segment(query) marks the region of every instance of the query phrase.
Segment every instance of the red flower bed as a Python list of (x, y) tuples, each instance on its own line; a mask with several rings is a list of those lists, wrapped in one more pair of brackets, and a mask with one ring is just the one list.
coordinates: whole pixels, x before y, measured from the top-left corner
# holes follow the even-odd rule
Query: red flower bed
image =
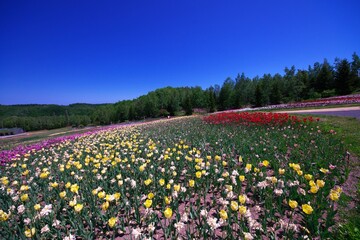
[[(211, 124), (228, 124), (251, 125), (268, 125), (273, 126), (277, 125), (292, 124), (300, 123), (313, 122), (315, 119), (310, 116), (310, 117), (301, 118), (296, 116), (291, 116), (286, 113), (275, 113), (253, 112), (225, 112), (221, 113), (210, 115), (203, 118), (204, 121)], [(317, 121), (320, 119), (316, 119)]]

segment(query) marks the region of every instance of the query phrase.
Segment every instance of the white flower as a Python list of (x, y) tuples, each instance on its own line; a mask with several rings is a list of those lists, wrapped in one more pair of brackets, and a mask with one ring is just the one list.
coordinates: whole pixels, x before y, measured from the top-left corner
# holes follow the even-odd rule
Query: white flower
[(69, 234), (71, 235), (67, 236), (62, 240), (76, 240), (76, 239), (75, 235)]
[(25, 220), (24, 218), (24, 223), (25, 225), (29, 225), (31, 223), (31, 219), (30, 218), (26, 218)]
[(299, 180), (298, 182), (297, 180), (293, 182), (289, 181), (288, 180), (287, 184), (289, 187), (295, 186), (298, 186), (299, 184)]
[(246, 232), (243, 232), (244, 236), (244, 239), (247, 240), (252, 240), (253, 238), (253, 237), (250, 233)]
[(284, 188), (284, 181), (280, 179), (279, 181), (278, 179), (278, 187), (280, 188)]
[(50, 231), (49, 226), (47, 224), (41, 229), (41, 233), (45, 233)]
[(132, 179), (130, 183), (131, 187), (134, 188), (136, 187), (136, 181)]
[(17, 210), (19, 214), (22, 214), (25, 210), (25, 209), (24, 205), (21, 205), (17, 207)]
[(298, 188), (297, 192), (300, 194), (305, 196), (306, 195), (306, 191), (302, 188)]
[(233, 185), (237, 186), (237, 184), (236, 177), (233, 175), (230, 177)]
[(177, 198), (178, 196), (178, 192), (177, 191), (173, 191), (172, 196), (173, 198)]
[(9, 188), (7, 190), (7, 194), (9, 195), (13, 195), (15, 191), (13, 189)]
[(283, 194), (283, 190), (281, 189), (275, 189), (274, 191), (275, 195), (279, 196)]
[(52, 204), (48, 204), (50, 205), (45, 205), (45, 206), (40, 212), (40, 216), (46, 216), (50, 213), (52, 212)]
[(60, 222), (61, 223), (59, 220), (55, 219), (52, 225), (54, 227), (60, 226)]
[(228, 201), (222, 198), (219, 198), (218, 201), (218, 203), (224, 206), (228, 205), (230, 203)]
[(231, 192), (228, 192), (227, 197), (227, 199), (231, 199), (235, 196), (234, 195), (233, 191), (229, 191)]
[(12, 199), (14, 202), (18, 201), (19, 197), (20, 196), (16, 195), (12, 197)]
[(267, 181), (265, 180), (266, 181), (262, 181), (257, 184), (257, 188), (258, 187), (262, 189), (266, 188), (268, 185)]
[(217, 218), (213, 217), (215, 218), (209, 217), (207, 220), (207, 222), (211, 229), (213, 231), (219, 227), (220, 226), (217, 222)]
[(203, 209), (200, 211), (200, 215), (206, 217), (208, 213), (209, 212), (205, 209)]
[(155, 230), (154, 223), (150, 223), (152, 224), (149, 224), (147, 229), (149, 232), (153, 232)]
[(183, 222), (187, 222), (188, 220), (188, 214), (185, 212), (184, 212), (181, 218), (182, 223)]
[(175, 223), (174, 225), (178, 233), (179, 232), (180, 232), (183, 227), (184, 227), (184, 223), (182, 222), (177, 222), (179, 223)]
[(131, 233), (134, 237), (135, 239), (139, 239), (141, 236), (142, 235), (141, 230), (140, 228), (137, 228), (133, 229)]

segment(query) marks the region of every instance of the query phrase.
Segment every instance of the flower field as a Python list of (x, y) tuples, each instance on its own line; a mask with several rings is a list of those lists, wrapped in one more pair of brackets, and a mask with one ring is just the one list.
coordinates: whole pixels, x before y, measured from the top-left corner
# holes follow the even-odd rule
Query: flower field
[(351, 104), (359, 104), (360, 102), (360, 94), (355, 94), (351, 95), (339, 96), (334, 97), (324, 98), (313, 100), (306, 100), (301, 102), (282, 104), (272, 105), (264, 107), (256, 108), (256, 110), (260, 110), (279, 109), (300, 108), (313, 107), (319, 107), (336, 105)]
[[(261, 117), (249, 114), (246, 118), (235, 116), (213, 115), (209, 118), (189, 117), (151, 123), (123, 128), (115, 128), (74, 137), (50, 144), (43, 148), (30, 149), (5, 161), (0, 173), (0, 239), (51, 239), (247, 239), (280, 239), (331, 238), (336, 220), (336, 203), (342, 195), (340, 186), (344, 180), (344, 147), (334, 136), (335, 132), (323, 132), (316, 122), (278, 114), (268, 122), (258, 120), (255, 125), (249, 120)], [(221, 119), (231, 119), (224, 124)]]

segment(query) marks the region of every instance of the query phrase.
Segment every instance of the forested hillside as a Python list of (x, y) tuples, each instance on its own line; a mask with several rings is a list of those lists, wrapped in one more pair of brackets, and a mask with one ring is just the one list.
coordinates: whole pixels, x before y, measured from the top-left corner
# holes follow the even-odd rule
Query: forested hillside
[(286, 67), (283, 74), (265, 74), (261, 77), (249, 78), (243, 73), (233, 78), (226, 78), (222, 85), (211, 86), (204, 90), (200, 87), (187, 87), (177, 88), (167, 87), (156, 90), (132, 100), (126, 100), (111, 104), (72, 104), (68, 106), (52, 105), (0, 105), (0, 127), (20, 127), (27, 131), (45, 129), (50, 129), (68, 126), (85, 126), (91, 124), (98, 124), (102, 125), (126, 121), (180, 114), (192, 114), (194, 109), (201, 109), (209, 112), (246, 107), (258, 107), (273, 104), (285, 103), (348, 94), (359, 91), (360, 87), (360, 58), (355, 52), (350, 60), (336, 58), (333, 65), (324, 59), (322, 63), (316, 62), (306, 70)]

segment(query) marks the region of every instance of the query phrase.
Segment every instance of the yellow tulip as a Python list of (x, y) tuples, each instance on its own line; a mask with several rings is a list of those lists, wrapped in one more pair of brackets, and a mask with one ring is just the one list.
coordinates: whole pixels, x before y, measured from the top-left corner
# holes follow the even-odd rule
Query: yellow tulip
[(314, 194), (318, 192), (319, 188), (316, 186), (311, 186), (310, 191), (310, 192)]
[(150, 183), (151, 185), (152, 180), (150, 179), (148, 179), (144, 181), (144, 183), (147, 187)]
[(319, 180), (316, 180), (316, 185), (320, 188), (324, 187), (325, 183), (325, 181), (321, 180), (317, 179)]
[(293, 209), (297, 207), (298, 205), (297, 201), (293, 200), (289, 200), (289, 203), (288, 203), (291, 208)]
[(98, 193), (97, 196), (101, 199), (105, 198), (106, 194), (105, 191), (102, 191)]
[(268, 167), (269, 165), (269, 161), (265, 160), (262, 162), (263, 166)]
[(32, 229), (26, 229), (25, 232), (25, 236), (28, 238), (32, 238), (35, 234), (35, 228), (30, 228)]
[(29, 190), (29, 186), (27, 185), (23, 185), (20, 187), (20, 191), (25, 191)]
[(179, 192), (181, 187), (180, 184), (175, 184), (174, 186), (174, 190), (177, 192)]
[(220, 210), (219, 214), (221, 219), (225, 220), (229, 217), (228, 216), (226, 211), (222, 209), (223, 210)]
[(60, 198), (64, 198), (66, 195), (66, 191), (63, 191), (59, 193)]
[(190, 187), (194, 187), (195, 183), (195, 181), (193, 180), (189, 180), (189, 185)]
[(116, 201), (120, 199), (121, 195), (121, 194), (117, 192), (117, 193), (114, 194), (114, 197)]
[(155, 195), (151, 192), (147, 195), (148, 199), (150, 199), (150, 200), (154, 198)]
[(113, 217), (112, 217), (108, 220), (108, 224), (110, 228), (113, 228), (115, 226), (118, 219), (119, 218)]
[(303, 212), (309, 215), (310, 214), (313, 212), (313, 208), (309, 205), (307, 204), (303, 204), (302, 207)]
[(163, 199), (165, 199), (165, 203), (168, 204), (172, 203), (171, 202), (171, 197), (164, 196), (166, 197)]
[(164, 211), (164, 216), (168, 219), (172, 217), (172, 209), (170, 208), (166, 208)]
[(41, 209), (41, 205), (40, 204), (36, 204), (35, 206), (34, 204), (34, 208), (37, 212), (38, 211)]
[(40, 178), (43, 179), (47, 178), (49, 176), (49, 172), (43, 172), (40, 174)]
[(110, 205), (108, 201), (104, 202), (101, 206), (102, 210), (106, 211), (109, 207), (109, 205)]
[(146, 208), (150, 208), (152, 204), (152, 200), (148, 199), (147, 199), (144, 204)]
[(245, 181), (245, 176), (244, 175), (240, 175), (239, 178), (240, 181), (243, 182)]
[(249, 172), (252, 168), (252, 164), (246, 164), (246, 167), (245, 167)]
[(308, 179), (308, 181), (312, 180), (313, 176), (310, 174), (305, 174), (304, 176), (307, 181)]
[(240, 207), (239, 205), (239, 212), (242, 216), (243, 215), (245, 214), (247, 210), (246, 206), (241, 205)]
[(233, 211), (237, 211), (238, 209), (238, 203), (235, 201), (231, 201), (231, 205), (230, 203), (231, 208)]
[(74, 210), (77, 212), (80, 212), (83, 208), (83, 204), (77, 204), (74, 206)]
[(72, 186), (71, 184), (70, 191), (77, 194), (78, 194), (78, 192), (79, 186), (77, 184), (73, 184)]
[(24, 201), (23, 202), (28, 200), (29, 199), (28, 194), (24, 194), (22, 195), (21, 195), (20, 199), (22, 200), (20, 201)]
[(239, 195), (238, 200), (239, 198), (239, 202), (242, 204), (245, 204), (246, 200), (246, 195)]

